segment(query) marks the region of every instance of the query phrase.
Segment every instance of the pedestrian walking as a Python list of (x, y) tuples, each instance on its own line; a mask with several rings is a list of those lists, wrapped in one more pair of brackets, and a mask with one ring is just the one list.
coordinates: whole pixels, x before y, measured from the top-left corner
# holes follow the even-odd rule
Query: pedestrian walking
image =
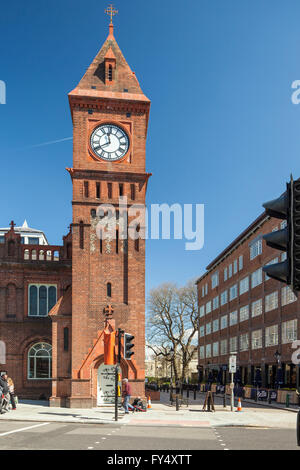
[(123, 406), (125, 410), (125, 414), (129, 414), (129, 409), (133, 411), (134, 411), (134, 407), (129, 403), (131, 395), (131, 387), (129, 383), (127, 378), (124, 378), (122, 382), (123, 382), (123, 390), (122, 395), (124, 399), (123, 404)]
[(7, 382), (9, 390), (10, 400), (11, 400), (12, 410), (16, 410), (16, 404), (14, 392), (15, 392), (14, 387), (14, 383), (12, 379), (13, 378), (7, 377)]

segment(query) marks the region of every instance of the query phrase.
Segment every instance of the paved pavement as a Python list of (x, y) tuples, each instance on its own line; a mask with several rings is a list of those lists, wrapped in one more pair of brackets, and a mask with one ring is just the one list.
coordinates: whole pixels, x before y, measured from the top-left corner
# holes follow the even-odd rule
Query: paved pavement
[(296, 429), (297, 414), (286, 411), (253, 404), (243, 403), (243, 412), (231, 412), (229, 406), (224, 410), (221, 398), (216, 399), (216, 412), (204, 412), (202, 408), (204, 397), (198, 397), (197, 403), (191, 402), (188, 407), (183, 406), (177, 412), (175, 406), (171, 406), (168, 399), (168, 394), (161, 394), (161, 403), (152, 403), (152, 409), (144, 413), (136, 413), (124, 416), (124, 411), (120, 412), (120, 420), (116, 424), (114, 420), (114, 407), (85, 409), (51, 408), (44, 402), (25, 402), (19, 404), (16, 411), (12, 411), (0, 416), (0, 423), (4, 421), (51, 422), (78, 424), (113, 424), (117, 426), (119, 423), (131, 426), (141, 426), (178, 427), (182, 428), (191, 427), (197, 428), (212, 427), (237, 426), (277, 428), (286, 429)]

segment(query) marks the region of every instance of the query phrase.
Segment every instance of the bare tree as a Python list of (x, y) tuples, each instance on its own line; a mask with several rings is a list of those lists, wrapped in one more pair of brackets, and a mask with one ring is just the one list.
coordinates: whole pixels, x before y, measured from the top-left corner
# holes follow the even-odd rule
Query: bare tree
[[(179, 288), (174, 284), (164, 284), (150, 291), (148, 300), (147, 319), (147, 345), (153, 352), (155, 356), (162, 356), (171, 363), (174, 371), (175, 381), (181, 376), (184, 381), (186, 377), (188, 366), (196, 353), (196, 349), (192, 344), (198, 329), (197, 291), (194, 281), (190, 281), (186, 286)], [(178, 357), (180, 357), (181, 366), (179, 371), (178, 361)]]

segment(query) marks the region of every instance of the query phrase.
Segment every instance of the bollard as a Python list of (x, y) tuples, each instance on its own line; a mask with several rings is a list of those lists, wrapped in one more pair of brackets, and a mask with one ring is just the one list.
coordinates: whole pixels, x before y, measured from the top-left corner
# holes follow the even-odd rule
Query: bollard
[(290, 402), (290, 396), (288, 393), (286, 396), (286, 406), (288, 409)]
[(189, 398), (189, 388), (187, 388), (187, 398)]
[(297, 445), (300, 446), (300, 409), (297, 414), (297, 431), (296, 429), (297, 435)]
[(272, 402), (271, 395), (271, 391), (269, 391), (268, 399), (268, 403), (271, 404)]
[(194, 400), (196, 400), (196, 389), (194, 389)]
[(211, 398), (209, 394), (207, 402), (207, 411), (209, 412), (212, 410), (210, 409), (211, 403)]
[(179, 400), (177, 395), (176, 398), (176, 411), (179, 411)]
[(224, 388), (223, 404), (223, 407), (226, 408), (226, 388)]

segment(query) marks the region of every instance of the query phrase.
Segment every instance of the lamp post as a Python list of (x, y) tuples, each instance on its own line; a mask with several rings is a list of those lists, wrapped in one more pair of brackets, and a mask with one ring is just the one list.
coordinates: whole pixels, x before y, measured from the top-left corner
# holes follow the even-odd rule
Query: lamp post
[[(278, 370), (279, 371), (280, 368), (281, 370), (281, 355), (277, 349), (274, 355), (275, 358), (277, 362)], [(278, 378), (278, 389), (280, 389), (280, 384), (279, 379), (280, 377), (278, 372), (277, 372)]]
[(169, 354), (171, 359), (171, 371), (170, 388), (170, 400), (172, 403), (173, 399), (173, 369), (174, 351), (174, 347), (170, 348)]

